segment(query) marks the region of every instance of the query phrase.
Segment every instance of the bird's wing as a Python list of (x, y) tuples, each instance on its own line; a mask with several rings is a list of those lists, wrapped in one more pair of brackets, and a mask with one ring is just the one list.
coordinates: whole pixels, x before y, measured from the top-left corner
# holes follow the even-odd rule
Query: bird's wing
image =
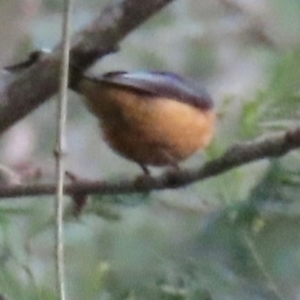
[(152, 71), (142, 72), (132, 72), (118, 71), (116, 72), (109, 72), (95, 77), (91, 77), (91, 79), (118, 86), (134, 90), (141, 93), (146, 93), (150, 95), (169, 98), (192, 105), (201, 109), (210, 109), (213, 105), (211, 98), (203, 87), (196, 87), (190, 82), (173, 73), (165, 72), (156, 72)]

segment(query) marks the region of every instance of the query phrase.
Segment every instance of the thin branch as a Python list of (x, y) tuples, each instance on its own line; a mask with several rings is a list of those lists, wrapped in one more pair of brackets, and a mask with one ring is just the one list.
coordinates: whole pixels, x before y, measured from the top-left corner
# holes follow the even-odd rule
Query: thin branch
[(258, 11), (254, 11), (249, 5), (245, 5), (246, 3), (240, 1), (234, 0), (219, 0), (220, 3), (236, 11), (243, 16), (243, 22), (239, 24), (239, 31), (243, 34), (250, 34), (250, 36), (258, 42), (262, 43), (276, 50), (280, 46), (269, 31), (268, 28), (270, 24), (270, 19), (266, 18), (266, 12)]
[(56, 220), (55, 243), (56, 280), (56, 284), (59, 297), (60, 300), (66, 300), (64, 268), (65, 265), (64, 260), (64, 249), (63, 226), (63, 215), (64, 193), (65, 169), (65, 161), (66, 147), (65, 134), (67, 114), (67, 104), (68, 80), (70, 41), (71, 12), (72, 0), (64, 0), (63, 11), (62, 38), (63, 44), (63, 50), (61, 54), (60, 88), (60, 96), (58, 100), (57, 125), (57, 143), (55, 151), (56, 167), (56, 193), (55, 210)]
[[(116, 50), (120, 41), (126, 37), (129, 33), (161, 9), (174, 0), (150, 0), (146, 1), (134, 0), (124, 0), (107, 6), (93, 21), (82, 30), (73, 36), (71, 43), (70, 63), (76, 66), (83, 71), (89, 67), (98, 59)], [(0, 133), (2, 133), (18, 121), (27, 115), (47, 100), (58, 91), (59, 84), (60, 58), (63, 45), (59, 44), (55, 48), (50, 54), (44, 54), (34, 65), (22, 72), (19, 76), (0, 91)]]
[(268, 271), (264, 262), (263, 259), (259, 253), (255, 244), (255, 242), (251, 237), (246, 231), (243, 231), (243, 235), (242, 237), (249, 251), (253, 258), (253, 259), (262, 275), (266, 281), (269, 288), (269, 289), (277, 299), (281, 300), (285, 299), (285, 297), (281, 292), (278, 287), (275, 281), (271, 275)]
[[(176, 173), (168, 172), (156, 177), (143, 180), (129, 179), (125, 179), (114, 182), (97, 181), (91, 182), (78, 182), (71, 184), (66, 184), (64, 188), (64, 192), (69, 195), (84, 194), (98, 194), (102, 195), (113, 194), (139, 193), (157, 190), (170, 189), (182, 187), (223, 173), (240, 166), (262, 159), (277, 157), (282, 156), (295, 149), (300, 148), (300, 127), (288, 131), (257, 139), (250, 142), (239, 143), (230, 147), (223, 155), (218, 158), (206, 163), (198, 169), (192, 170), (183, 170)], [(46, 195), (52, 195), (55, 191), (55, 185), (51, 184), (39, 184), (35, 185), (4, 186), (0, 187), (0, 198), (19, 197)]]

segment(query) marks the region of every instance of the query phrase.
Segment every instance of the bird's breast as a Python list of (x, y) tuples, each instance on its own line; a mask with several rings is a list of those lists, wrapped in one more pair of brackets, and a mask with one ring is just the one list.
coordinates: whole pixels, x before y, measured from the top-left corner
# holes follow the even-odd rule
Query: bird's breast
[(102, 86), (96, 82), (86, 82), (83, 86), (83, 93), (86, 97), (86, 103), (90, 110), (99, 120), (104, 133), (104, 137), (110, 147), (123, 156), (139, 163), (147, 165), (158, 165), (156, 166), (168, 165), (185, 159), (198, 150), (207, 146), (210, 142), (213, 136), (214, 131), (215, 115), (211, 110), (202, 110), (186, 103), (167, 98), (155, 97), (151, 95), (137, 93), (129, 89), (122, 89), (111, 86)]

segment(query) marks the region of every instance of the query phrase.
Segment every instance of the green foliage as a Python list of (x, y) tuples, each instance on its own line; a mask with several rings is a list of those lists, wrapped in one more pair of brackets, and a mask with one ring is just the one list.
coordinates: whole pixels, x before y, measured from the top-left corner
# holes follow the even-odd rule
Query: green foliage
[(292, 51), (289, 51), (282, 56), (276, 57), (269, 71), (270, 75), (269, 82), (264, 90), (258, 91), (254, 99), (247, 102), (243, 105), (240, 124), (240, 135), (243, 137), (252, 137), (263, 130), (272, 130), (285, 129), (292, 125), (296, 125), (299, 117), (299, 106), (300, 98), (299, 89), (300, 67), (300, 49), (296, 49)]

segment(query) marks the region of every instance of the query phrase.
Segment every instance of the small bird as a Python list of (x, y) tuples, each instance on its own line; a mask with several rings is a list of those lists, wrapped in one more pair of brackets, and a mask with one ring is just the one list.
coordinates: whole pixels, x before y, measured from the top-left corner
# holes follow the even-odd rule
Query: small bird
[[(96, 76), (84, 75), (76, 66), (70, 66), (69, 79), (69, 87), (75, 91), (83, 95), (88, 108), (98, 119), (104, 135), (104, 139), (112, 149), (124, 157), (137, 163), (141, 166), (145, 174), (149, 175), (148, 166), (171, 166), (178, 169), (178, 163), (186, 159), (197, 151), (208, 146), (214, 136), (216, 116), (213, 107), (212, 99), (203, 87), (196, 87), (188, 81), (173, 73), (153, 71), (139, 72), (127, 72), (123, 71), (111, 72)], [(8, 72), (16, 73), (30, 67), (42, 57), (44, 51), (34, 51), (26, 61), (5, 67)]]
[(142, 72), (133, 72), (117, 71), (95, 76), (83, 75), (78, 79), (71, 81), (70, 87), (83, 95), (88, 108), (98, 119), (103, 132), (104, 139), (111, 148), (122, 156), (139, 164), (146, 175), (150, 174), (148, 166), (171, 166), (178, 169), (178, 163), (186, 159), (197, 151), (208, 146), (213, 138), (216, 120), (212, 99), (203, 88), (197, 88), (188, 81), (173, 73), (152, 71)]

